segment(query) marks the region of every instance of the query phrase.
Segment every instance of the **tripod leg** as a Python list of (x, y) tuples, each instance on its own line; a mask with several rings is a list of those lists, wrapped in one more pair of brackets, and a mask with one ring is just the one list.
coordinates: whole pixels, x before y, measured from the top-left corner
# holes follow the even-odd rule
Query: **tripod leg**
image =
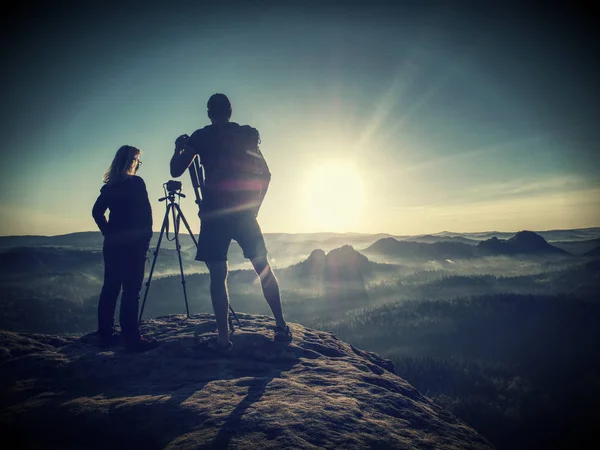
[(196, 248), (198, 244), (196, 239), (185, 217), (178, 204), (174, 204), (174, 205), (178, 212), (178, 216), (183, 222)]
[(230, 313), (230, 325), (232, 329), (232, 333), (233, 331), (233, 322), (231, 318), (232, 314), (238, 324), (238, 326), (241, 330), (241, 323), (238, 318), (235, 312), (231, 306), (231, 304), (229, 305)]
[(229, 328), (232, 335), (233, 333), (234, 335), (235, 329), (233, 323), (232, 317), (230, 313), (228, 319)]
[(145, 284), (146, 288), (141, 308), (139, 315), (138, 322), (141, 322), (142, 317), (152, 277), (159, 251), (164, 232), (168, 224), (169, 204), (165, 213), (159, 237), (157, 244), (156, 250), (154, 252), (154, 256), (152, 265), (149, 274), (147, 282)]
[[(186, 287), (186, 285), (182, 263), (181, 252), (181, 248), (179, 240), (179, 224), (177, 219), (182, 216), (181, 210), (177, 204), (173, 204), (174, 206), (172, 209), (174, 228), (175, 239), (181, 276), (181, 281), (183, 289), (186, 309), (187, 317), (190, 318)], [(178, 213), (177, 217), (176, 216), (175, 209), (177, 209)]]

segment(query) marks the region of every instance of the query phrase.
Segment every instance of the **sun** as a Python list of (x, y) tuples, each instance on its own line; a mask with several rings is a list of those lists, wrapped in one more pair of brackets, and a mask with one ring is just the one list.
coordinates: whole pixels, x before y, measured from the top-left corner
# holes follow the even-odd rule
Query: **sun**
[(304, 194), (306, 216), (312, 229), (320, 231), (328, 231), (339, 232), (356, 231), (362, 219), (364, 213), (365, 191), (363, 179), (358, 169), (351, 164), (343, 162), (331, 162), (314, 167), (307, 175)]

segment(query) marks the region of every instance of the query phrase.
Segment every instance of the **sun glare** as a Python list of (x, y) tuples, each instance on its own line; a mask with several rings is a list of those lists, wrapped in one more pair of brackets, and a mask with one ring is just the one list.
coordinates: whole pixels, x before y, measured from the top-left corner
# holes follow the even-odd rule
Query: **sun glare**
[(355, 231), (359, 224), (363, 215), (365, 191), (362, 178), (358, 170), (350, 164), (341, 162), (324, 164), (313, 169), (308, 173), (305, 190), (306, 216), (310, 223), (310, 227), (316, 231), (331, 231), (338, 232)]

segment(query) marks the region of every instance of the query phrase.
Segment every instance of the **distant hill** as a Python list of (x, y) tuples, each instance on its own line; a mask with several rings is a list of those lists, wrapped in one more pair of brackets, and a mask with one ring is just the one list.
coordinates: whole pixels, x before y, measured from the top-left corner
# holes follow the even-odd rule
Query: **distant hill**
[(531, 231), (522, 231), (505, 240), (495, 237), (482, 241), (475, 246), (459, 242), (449, 242), (445, 241), (428, 243), (424, 242), (400, 241), (393, 238), (382, 238), (362, 251), (367, 255), (379, 255), (411, 259), (443, 260), (448, 259), (461, 259), (493, 255), (512, 255), (523, 254), (548, 255), (552, 254), (559, 255), (568, 255), (568, 252), (550, 244), (541, 236)]
[(525, 230), (517, 233), (508, 240), (502, 240), (495, 237), (481, 242), (476, 246), (481, 255), (515, 255), (519, 254), (540, 255), (548, 255), (552, 254), (559, 255), (568, 255), (569, 253), (548, 243), (541, 235), (531, 231)]
[[(285, 245), (294, 244), (304, 245), (309, 244), (314, 248), (331, 248), (347, 244), (355, 247), (372, 243), (379, 239), (393, 237), (398, 240), (433, 243), (442, 241), (459, 242), (472, 244), (495, 237), (499, 239), (508, 239), (513, 236), (514, 232), (487, 231), (477, 232), (458, 232), (445, 231), (437, 233), (414, 235), (393, 235), (385, 233), (370, 234), (364, 233), (265, 233), (265, 239), (268, 244), (281, 244)], [(0, 236), (0, 248), (34, 246), (65, 246), (69, 247), (98, 248), (102, 247), (103, 237), (99, 231), (85, 231), (52, 236), (30, 235)], [(549, 242), (568, 242), (596, 240), (600, 239), (600, 227), (593, 228), (558, 230), (534, 231)], [(191, 240), (185, 229), (180, 235), (184, 249), (191, 244)], [(155, 245), (159, 232), (155, 230), (153, 244)], [(174, 247), (172, 243), (165, 242), (166, 246)], [(191, 230), (197, 235), (197, 230)]]
[(589, 227), (591, 228), (574, 229), (550, 230), (536, 231), (536, 233), (543, 237), (549, 242), (560, 241), (582, 241), (600, 238), (600, 227)]
[(283, 276), (310, 286), (318, 293), (325, 295), (329, 302), (342, 302), (346, 304), (349, 302), (360, 303), (367, 300), (366, 282), (373, 274), (379, 265), (375, 263), (370, 262), (366, 256), (357, 251), (350, 244), (332, 250), (327, 253), (320, 249), (314, 250), (306, 260), (279, 272)]
[[(600, 227), (592, 227), (590, 228), (554, 230), (540, 230), (535, 232), (549, 242), (556, 241), (582, 241), (600, 238)], [(499, 239), (508, 239), (514, 235), (514, 232), (485, 231), (479, 232), (456, 232), (445, 231), (433, 234), (433, 236), (440, 236), (449, 237), (460, 236), (479, 241), (489, 239), (495, 237)]]
[(600, 247), (600, 238), (597, 239), (573, 241), (558, 241), (552, 242), (553, 246), (560, 248), (572, 254), (577, 255), (583, 255), (595, 249), (596, 248)]
[(372, 254), (417, 259), (451, 259), (470, 258), (476, 256), (476, 247), (471, 245), (460, 242), (436, 242), (430, 243), (402, 241), (392, 238), (382, 238), (362, 251), (366, 254)]
[(50, 236), (27, 235), (21, 236), (0, 236), (0, 247), (30, 247), (51, 246), (56, 247), (60, 246), (86, 248), (92, 247), (101, 249), (103, 241), (103, 235), (99, 232), (79, 232), (62, 235)]
[(480, 240), (466, 238), (462, 236), (440, 236), (428, 234), (429, 235), (423, 235), (406, 237), (399, 240), (414, 242), (434, 243), (439, 242), (456, 242), (465, 244), (474, 245), (479, 244)]
[[(32, 283), (42, 277), (80, 273), (85, 273), (102, 278), (104, 271), (103, 257), (101, 248), (82, 249), (70, 247), (39, 246), (41, 247), (17, 247), (0, 250), (0, 279), (4, 279), (17, 277), (27, 280), (28, 283)], [(177, 255), (175, 250), (169, 246), (161, 244), (161, 248), (155, 266), (154, 276), (161, 276), (167, 274), (179, 274), (179, 264)], [(185, 273), (203, 271), (205, 266), (194, 260), (196, 250), (188, 249), (182, 249), (182, 263)], [(146, 265), (147, 275), (154, 257), (154, 247), (150, 247), (147, 255), (150, 261)]]
[(586, 256), (600, 257), (600, 244), (599, 246), (585, 253), (585, 257)]
[(347, 244), (352, 246), (363, 245), (367, 245), (372, 243), (378, 239), (386, 237), (390, 237), (390, 234), (380, 233), (375, 235), (363, 234), (345, 234), (331, 237), (322, 241), (323, 244), (327, 246), (342, 246)]
[(26, 275), (30, 276), (54, 273), (92, 271), (102, 270), (103, 266), (102, 252), (98, 251), (75, 250), (71, 249), (51, 247), (18, 247), (9, 249), (0, 253), (0, 276), (5, 277), (17, 275)]
[(361, 254), (348, 244), (339, 248), (333, 249), (327, 254), (321, 249), (317, 249), (312, 252), (306, 260), (295, 265), (289, 268), (298, 276), (307, 277), (323, 276), (327, 277), (332, 276), (339, 276), (346, 278), (353, 279), (357, 273), (363, 275), (371, 271), (370, 263), (367, 257)]
[[(76, 249), (102, 249), (104, 238), (100, 232), (83, 232), (52, 236), (0, 236), (0, 248), (31, 247), (64, 247)], [(165, 233), (161, 244), (161, 248), (175, 248), (174, 236), (171, 228), (168, 241)], [(179, 235), (182, 247), (185, 248), (194, 245), (188, 233), (186, 232)], [(160, 233), (155, 231), (151, 243), (151, 247), (156, 245)]]
[(463, 237), (477, 241), (480, 241), (494, 237), (503, 238), (507, 238), (511, 237), (515, 233), (511, 232), (488, 231), (478, 232), (468, 232), (462, 233), (446, 231), (441, 232), (432, 234), (432, 236), (441, 237)]

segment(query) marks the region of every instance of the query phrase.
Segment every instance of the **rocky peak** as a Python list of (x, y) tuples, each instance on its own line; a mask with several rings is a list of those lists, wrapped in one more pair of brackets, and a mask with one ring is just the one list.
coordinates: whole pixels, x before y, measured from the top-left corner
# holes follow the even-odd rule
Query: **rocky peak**
[(543, 248), (549, 245), (543, 237), (536, 233), (528, 230), (524, 230), (517, 233), (506, 242), (512, 243), (520, 247), (520, 248), (533, 250)]
[(369, 262), (368, 258), (357, 251), (350, 245), (346, 245), (332, 250), (328, 253), (326, 258), (327, 262), (327, 266), (331, 269), (334, 268), (344, 270), (344, 269), (359, 268), (366, 268)]
[(231, 337), (234, 345), (231, 355), (224, 357), (202, 350), (201, 343), (215, 333), (214, 316), (199, 313), (188, 320), (183, 316), (166, 316), (144, 321), (142, 332), (163, 342), (161, 346), (143, 354), (128, 354), (120, 348), (100, 349), (91, 334), (81, 338), (0, 332), (0, 365), (3, 381), (0, 385), (3, 413), (0, 417), (3, 440), (34, 448), (140, 448), (148, 449), (259, 448), (415, 448), (483, 449), (493, 447), (471, 428), (435, 404), (394, 373), (392, 364), (373, 353), (359, 350), (328, 333), (293, 324), (294, 340), (290, 345), (272, 340), (272, 318), (238, 313), (243, 326)]
[(486, 252), (501, 254), (547, 254), (551, 253), (562, 254), (568, 254), (567, 252), (550, 244), (540, 235), (531, 231), (525, 230), (517, 233), (512, 237), (507, 240), (503, 240), (493, 237), (478, 244), (478, 248)]
[(326, 254), (324, 250), (320, 249), (316, 249), (311, 252), (311, 253), (307, 259), (307, 261), (311, 264), (325, 264), (326, 256)]
[(315, 276), (321, 278), (328, 279), (333, 275), (337, 281), (341, 277), (345, 279), (349, 278), (354, 280), (358, 277), (362, 280), (362, 274), (369, 272), (369, 259), (349, 245), (344, 246), (331, 250), (327, 254), (321, 249), (314, 249), (306, 260), (296, 265), (296, 271), (299, 276)]

